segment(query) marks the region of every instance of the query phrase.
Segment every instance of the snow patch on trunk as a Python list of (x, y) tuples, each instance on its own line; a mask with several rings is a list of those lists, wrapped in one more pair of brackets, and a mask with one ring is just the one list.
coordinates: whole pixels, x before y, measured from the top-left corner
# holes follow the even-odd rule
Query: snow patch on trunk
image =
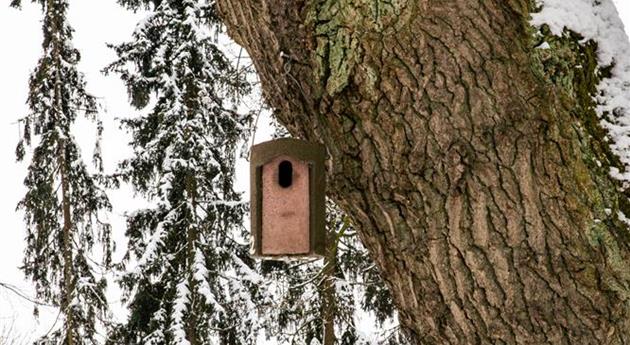
[(612, 0), (601, 0), (597, 1), (589, 0), (542, 0), (537, 3), (543, 7), (541, 12), (532, 14), (531, 24), (537, 26), (547, 24), (553, 34), (561, 36), (565, 28), (581, 34), (587, 40), (595, 40), (598, 44), (598, 60), (601, 67), (613, 65), (611, 77), (603, 79), (598, 86), (597, 103), (597, 112), (600, 117), (602, 126), (608, 130), (611, 140), (610, 146), (612, 150), (620, 159), (626, 168), (624, 173), (615, 168), (611, 168), (611, 176), (630, 184), (630, 54), (630, 42), (625, 32), (623, 23)]

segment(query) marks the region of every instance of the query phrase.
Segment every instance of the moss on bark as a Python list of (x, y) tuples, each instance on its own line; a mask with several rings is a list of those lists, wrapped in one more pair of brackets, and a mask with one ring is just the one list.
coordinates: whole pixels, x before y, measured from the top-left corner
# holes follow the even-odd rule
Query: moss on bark
[[(552, 34), (547, 26), (543, 26), (540, 31), (534, 30), (532, 36), (532, 67), (535, 74), (553, 87), (574, 108), (569, 112), (575, 120), (571, 125), (577, 134), (578, 145), (584, 165), (575, 167), (580, 186), (585, 192), (583, 202), (591, 212), (588, 237), (591, 248), (585, 250), (605, 250), (608, 264), (623, 281), (630, 281), (630, 270), (625, 263), (626, 258), (618, 243), (630, 243), (630, 234), (627, 225), (619, 219), (618, 213), (629, 214), (630, 204), (627, 197), (623, 192), (622, 183), (610, 177), (610, 169), (614, 167), (624, 172), (624, 167), (618, 158), (612, 152), (608, 144), (609, 140), (605, 129), (600, 125), (595, 99), (600, 81), (609, 76), (611, 66), (599, 66), (597, 58), (597, 43), (591, 40), (586, 40), (577, 33), (567, 30), (559, 37)], [(619, 280), (610, 279), (604, 283), (613, 290), (626, 298), (630, 297), (630, 288)], [(590, 270), (585, 270), (583, 277), (588, 280), (589, 285), (596, 286), (600, 277)]]

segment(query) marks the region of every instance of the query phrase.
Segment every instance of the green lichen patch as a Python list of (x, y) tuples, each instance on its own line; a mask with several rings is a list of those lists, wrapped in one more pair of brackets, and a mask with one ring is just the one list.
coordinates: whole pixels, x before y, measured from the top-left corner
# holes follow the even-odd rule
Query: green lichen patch
[(316, 48), (313, 55), (314, 63), (314, 76), (319, 87), (317, 88), (320, 97), (324, 92), (333, 95), (341, 91), (348, 85), (354, 69), (360, 61), (361, 51), (360, 41), (364, 34), (371, 32), (382, 33), (398, 23), (404, 18), (403, 9), (407, 5), (405, 0), (322, 0), (311, 3), (307, 16), (307, 25), (312, 25), (315, 33)]

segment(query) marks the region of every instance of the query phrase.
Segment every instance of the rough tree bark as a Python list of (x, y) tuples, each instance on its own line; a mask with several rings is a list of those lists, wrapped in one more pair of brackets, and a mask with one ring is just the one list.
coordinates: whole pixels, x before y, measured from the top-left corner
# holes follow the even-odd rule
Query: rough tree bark
[(609, 154), (593, 110), (595, 44), (571, 47), (584, 72), (574, 71), (567, 87), (553, 81), (546, 58), (532, 48), (532, 29), (527, 21), (532, 4), (525, 0), (380, 1), (376, 0), (218, 0), (218, 5), (230, 35), (247, 49), (257, 68), (267, 101), (277, 110), (275, 115), (294, 136), (326, 144), (329, 154), (327, 164), (330, 196), (351, 216), (393, 294), (402, 324), (415, 344), (615, 344), (630, 343), (628, 303), (630, 275), (624, 264), (629, 252), (629, 232), (616, 216), (618, 210), (627, 208), (627, 198), (606, 172), (615, 159)]

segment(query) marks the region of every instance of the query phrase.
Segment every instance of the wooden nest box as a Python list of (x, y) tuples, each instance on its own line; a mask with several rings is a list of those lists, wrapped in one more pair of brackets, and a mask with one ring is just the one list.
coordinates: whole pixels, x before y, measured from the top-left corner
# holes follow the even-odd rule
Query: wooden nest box
[(252, 256), (275, 259), (290, 257), (319, 257), (325, 254), (325, 173), (324, 169), (325, 149), (323, 145), (290, 138), (284, 138), (265, 142), (252, 147), (250, 167), (251, 199)]

